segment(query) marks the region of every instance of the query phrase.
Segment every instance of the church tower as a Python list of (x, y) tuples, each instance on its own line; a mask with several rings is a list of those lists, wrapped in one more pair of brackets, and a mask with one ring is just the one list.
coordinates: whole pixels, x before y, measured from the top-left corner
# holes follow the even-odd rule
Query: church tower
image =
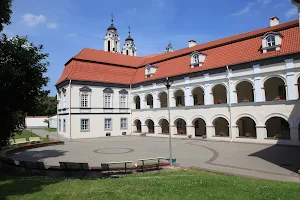
[(117, 30), (114, 25), (113, 23), (114, 17), (112, 13), (112, 18), (111, 22), (112, 22), (110, 26), (107, 28), (107, 32), (104, 38), (104, 51), (120, 53), (120, 38), (118, 36)]
[(166, 48), (166, 52), (165, 50), (166, 54), (168, 52), (174, 52), (173, 46), (172, 45), (170, 41), (169, 42), (169, 43), (167, 47)]
[(133, 38), (130, 35), (130, 26), (128, 27), (129, 29), (129, 35), (126, 39), (123, 47), (123, 54), (132, 56), (136, 56), (136, 51), (137, 51), (135, 46)]

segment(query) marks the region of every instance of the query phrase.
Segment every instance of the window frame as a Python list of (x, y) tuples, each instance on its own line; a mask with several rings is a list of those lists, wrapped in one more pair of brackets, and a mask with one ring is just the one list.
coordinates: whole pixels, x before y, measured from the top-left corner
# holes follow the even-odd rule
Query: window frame
[[(127, 104), (127, 95), (125, 94), (120, 94), (120, 98), (119, 96), (120, 100), (120, 108), (127, 108), (128, 107)], [(122, 105), (123, 104), (125, 105)]]
[(63, 131), (61, 132), (66, 132), (66, 119), (63, 119)]
[[(275, 35), (268, 35), (266, 38), (266, 44), (267, 42), (266, 47), (271, 48), (276, 46), (276, 39)], [(272, 38), (272, 40), (268, 40), (271, 38)]]
[[(80, 121), (80, 132), (90, 132), (90, 119), (88, 118), (81, 118)], [(86, 128), (87, 129), (83, 129), (83, 121), (86, 120), (87, 122), (86, 126), (85, 124)]]
[[(112, 103), (112, 94), (108, 93), (104, 93), (104, 102), (103, 100), (104, 106), (103, 104), (104, 108), (109, 108), (107, 109), (113, 108)], [(107, 98), (108, 97), (110, 98)]]
[[(128, 118), (120, 118), (120, 129), (123, 130), (127, 130), (128, 128)], [(122, 127), (123, 123), (122, 125), (122, 120), (126, 120), (126, 124), (125, 122), (126, 127)]]
[[(112, 131), (113, 127), (112, 129), (113, 126), (112, 122), (113, 124), (112, 119), (113, 118), (104, 118), (104, 131)], [(110, 128), (106, 128), (106, 120), (110, 120), (110, 125), (111, 127)]]
[[(80, 95), (80, 108), (89, 108), (90, 106), (90, 101), (89, 103), (90, 97), (90, 93), (88, 92), (81, 92)], [(83, 100), (83, 96), (86, 96), (85, 100)], [(84, 101), (86, 104), (85, 106), (83, 103)]]
[(61, 132), (61, 119), (59, 119), (58, 124), (58, 131)]

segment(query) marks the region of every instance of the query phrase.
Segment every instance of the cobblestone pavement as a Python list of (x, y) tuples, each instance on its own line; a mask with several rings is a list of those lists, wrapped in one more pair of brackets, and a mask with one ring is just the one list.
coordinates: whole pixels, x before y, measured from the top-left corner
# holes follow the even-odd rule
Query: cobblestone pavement
[[(177, 165), (183, 167), (189, 167), (238, 175), (257, 178), (287, 181), (295, 181), (300, 182), (299, 176), (296, 172), (300, 167), (300, 147), (241, 143), (219, 142), (191, 139), (172, 139), (173, 157), (177, 159)], [(145, 137), (135, 136), (126, 136), (122, 137), (112, 137), (88, 139), (66, 140), (65, 145), (61, 145), (38, 148), (16, 153), (13, 157), (17, 160), (23, 160), (44, 161), (46, 165), (59, 165), (58, 161), (75, 162), (88, 162), (90, 166), (100, 166), (101, 162), (130, 160), (135, 163), (137, 159), (156, 157), (169, 157), (168, 138)], [(46, 134), (42, 132), (34, 131), (38, 134)]]

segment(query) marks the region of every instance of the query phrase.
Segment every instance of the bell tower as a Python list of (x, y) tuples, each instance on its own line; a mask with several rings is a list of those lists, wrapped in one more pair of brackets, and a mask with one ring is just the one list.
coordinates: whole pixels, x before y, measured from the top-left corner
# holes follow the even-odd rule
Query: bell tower
[(131, 33), (130, 30), (130, 26), (128, 27), (129, 29), (129, 35), (125, 40), (125, 41), (122, 51), (123, 49), (123, 54), (132, 56), (136, 56), (136, 52), (137, 50), (135, 46), (134, 41), (130, 34)]
[(120, 53), (120, 38), (118, 36), (117, 30), (114, 25), (113, 23), (114, 21), (114, 16), (112, 13), (112, 17), (111, 24), (107, 29), (107, 32), (104, 38), (104, 51), (119, 53)]

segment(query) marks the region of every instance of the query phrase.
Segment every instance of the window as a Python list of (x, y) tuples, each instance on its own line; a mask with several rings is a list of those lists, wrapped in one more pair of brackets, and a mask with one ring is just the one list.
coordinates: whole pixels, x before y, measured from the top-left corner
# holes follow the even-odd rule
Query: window
[(105, 119), (105, 125), (104, 129), (107, 130), (112, 130), (112, 119)]
[(127, 107), (126, 104), (126, 95), (121, 95), (120, 98), (120, 108), (126, 108)]
[(66, 92), (63, 92), (63, 108), (66, 108)]
[(58, 127), (59, 131), (60, 133), (61, 131), (61, 119), (59, 119)]
[(127, 129), (127, 118), (121, 118), (121, 129)]
[(199, 63), (199, 55), (197, 54), (193, 56), (193, 63)]
[(105, 94), (104, 97), (104, 108), (111, 108), (112, 107), (111, 104), (111, 95), (109, 94)]
[(275, 44), (275, 36), (271, 35), (272, 36), (267, 37), (267, 47), (270, 47), (275, 46), (276, 42)]
[(108, 50), (110, 53), (110, 41), (108, 41)]
[(63, 119), (63, 132), (66, 132), (66, 119)]
[(81, 119), (81, 131), (89, 131), (89, 119)]
[(88, 95), (89, 97), (88, 93), (82, 93), (81, 96), (81, 107), (83, 108), (87, 108), (88, 106)]
[[(126, 55), (128, 55), (129, 54), (127, 49), (126, 51)], [(127, 45), (128, 45), (128, 44), (127, 43)]]

